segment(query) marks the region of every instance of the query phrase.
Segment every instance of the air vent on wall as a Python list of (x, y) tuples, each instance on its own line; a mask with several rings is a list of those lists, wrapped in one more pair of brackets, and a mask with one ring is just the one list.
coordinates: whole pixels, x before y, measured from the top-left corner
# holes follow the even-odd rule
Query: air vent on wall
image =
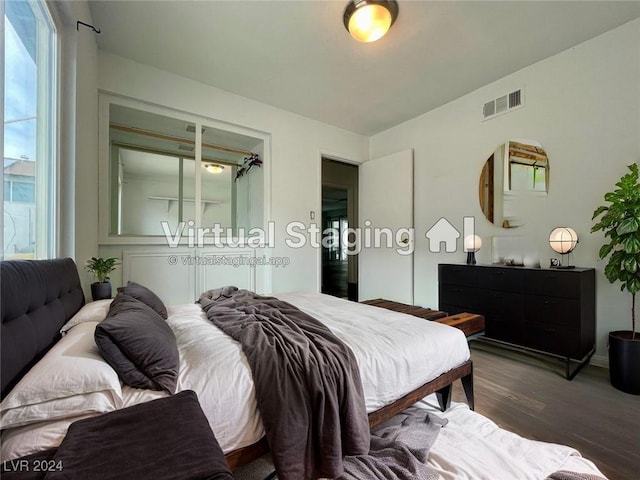
[(523, 106), (522, 97), (522, 88), (485, 103), (483, 107), (483, 121), (494, 117), (520, 107)]
[[(191, 133), (195, 133), (195, 125), (190, 124), (186, 126), (186, 131)], [(201, 133), (204, 133), (206, 130), (205, 126), (201, 128)]]

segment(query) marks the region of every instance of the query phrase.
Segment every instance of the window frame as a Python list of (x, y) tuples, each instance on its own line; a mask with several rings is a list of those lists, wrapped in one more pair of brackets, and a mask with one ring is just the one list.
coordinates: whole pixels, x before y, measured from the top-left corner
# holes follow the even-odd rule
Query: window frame
[[(262, 143), (262, 151), (258, 152), (263, 162), (260, 175), (262, 186), (259, 198), (252, 198), (250, 203), (260, 205), (260, 216), (262, 220), (259, 225), (250, 225), (266, 230), (270, 217), (270, 170), (271, 134), (176, 109), (106, 92), (99, 90), (98, 122), (99, 126), (98, 140), (99, 178), (98, 187), (99, 209), (99, 245), (167, 245), (167, 240), (164, 235), (117, 235), (111, 233), (111, 188), (109, 123), (110, 105), (114, 104), (193, 123), (195, 127), (195, 147), (194, 156), (196, 161), (194, 201), (200, 207), (202, 201), (201, 186), (202, 127), (211, 127), (255, 138)], [(245, 239), (234, 236), (233, 238), (219, 239), (224, 244), (241, 244)], [(202, 225), (201, 208), (195, 208), (195, 227), (211, 225)], [(186, 234), (181, 237), (180, 245), (188, 245), (188, 239)], [(214, 240), (210, 237), (205, 237), (204, 245), (212, 245)], [(251, 212), (247, 213), (251, 217)]]

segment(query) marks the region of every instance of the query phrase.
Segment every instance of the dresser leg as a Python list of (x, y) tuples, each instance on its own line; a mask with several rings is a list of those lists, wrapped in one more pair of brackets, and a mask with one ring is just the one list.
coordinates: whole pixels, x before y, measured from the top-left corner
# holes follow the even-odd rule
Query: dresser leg
[(473, 370), (469, 374), (461, 378), (461, 381), (463, 388), (469, 407), (473, 412), (474, 408), (474, 398), (473, 375)]
[(446, 411), (450, 406), (451, 402), (451, 398), (452, 384), (450, 384), (436, 392), (437, 399), (441, 410)]
[(587, 365), (595, 352), (595, 346), (578, 364), (575, 369), (571, 372), (571, 358), (566, 356), (566, 367), (565, 376), (567, 380), (571, 381), (583, 367)]

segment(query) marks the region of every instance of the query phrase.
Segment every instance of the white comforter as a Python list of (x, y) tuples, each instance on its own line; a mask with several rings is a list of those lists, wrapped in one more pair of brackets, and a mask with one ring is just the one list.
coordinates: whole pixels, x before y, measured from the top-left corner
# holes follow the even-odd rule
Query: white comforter
[[(318, 294), (295, 293), (278, 295), (281, 299), (293, 304), (320, 320), (353, 350), (358, 362), (363, 384), (367, 410), (371, 412), (394, 401), (410, 391), (468, 360), (470, 356), (465, 336), (460, 330), (407, 315)], [(249, 366), (239, 344), (209, 322), (200, 307), (194, 304), (168, 306), (168, 323), (175, 333), (180, 356), (180, 368), (178, 390), (190, 389), (195, 391), (212, 428), (224, 452), (255, 443), (264, 433), (256, 403), (254, 387)], [(10, 459), (42, 449), (56, 446), (60, 443), (69, 424), (78, 418), (72, 418), (4, 430), (2, 437), (2, 459)], [(122, 386), (123, 407), (162, 397), (166, 394)]]
[(586, 459), (574, 448), (562, 445), (530, 440), (503, 429), (487, 418), (470, 410), (466, 404), (453, 403), (451, 408), (444, 412), (438, 411), (435, 396), (430, 396), (415, 405), (423, 408), (440, 417), (448, 419), (448, 423), (441, 431), (429, 454), (429, 464), (439, 472), (443, 480), (542, 480), (552, 473), (561, 470), (604, 476), (592, 462)]
[[(468, 360), (470, 356), (465, 336), (460, 330), (414, 317), (319, 294), (278, 294), (278, 298), (293, 304), (321, 321), (353, 350), (359, 365), (368, 413), (394, 401), (410, 391)], [(169, 308), (168, 322), (176, 335), (181, 361), (181, 367), (178, 385), (179, 390), (190, 389), (196, 391), (218, 441), (225, 452), (254, 443), (262, 437), (264, 433), (257, 407), (253, 382), (248, 364), (239, 344), (211, 324), (197, 305), (183, 305)], [(128, 399), (134, 389), (122, 389), (127, 405), (141, 401), (138, 396)]]

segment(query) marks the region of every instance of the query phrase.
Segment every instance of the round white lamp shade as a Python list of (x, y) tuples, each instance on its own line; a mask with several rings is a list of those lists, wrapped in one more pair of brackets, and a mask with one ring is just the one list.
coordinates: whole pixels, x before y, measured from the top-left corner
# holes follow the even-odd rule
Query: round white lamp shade
[(549, 244), (554, 251), (560, 254), (566, 254), (571, 252), (576, 246), (578, 242), (578, 235), (572, 228), (566, 227), (559, 227), (552, 230), (549, 237)]
[(464, 252), (475, 252), (479, 250), (482, 246), (482, 242), (481, 238), (477, 235), (468, 235), (464, 240)]

